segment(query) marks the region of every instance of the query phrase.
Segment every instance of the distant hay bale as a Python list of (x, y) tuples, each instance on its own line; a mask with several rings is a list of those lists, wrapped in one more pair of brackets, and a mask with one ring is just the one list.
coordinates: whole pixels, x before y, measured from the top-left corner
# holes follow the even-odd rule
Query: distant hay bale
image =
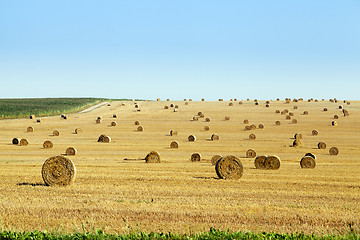
[(270, 101), (268, 100), (267, 99), (266, 104), (270, 104)]
[(157, 97), (157, 101), (160, 101), (162, 99), (158, 98)]
[(142, 131), (145, 129), (141, 126), (138, 126), (137, 129), (137, 131), (141, 132)]
[(308, 168), (312, 169), (315, 168), (316, 165), (315, 158), (314, 158), (310, 156), (305, 156), (300, 160), (300, 164), (301, 168)]
[(278, 126), (282, 124), (281, 123), (280, 121), (276, 121), (275, 124), (276, 125)]
[(65, 157), (61, 156), (55, 156), (47, 159), (44, 163), (42, 167), (42, 177), (44, 181), (47, 186), (67, 186), (72, 184), (75, 180), (76, 173), (76, 169), (75, 166), (71, 160)]
[(257, 102), (253, 103), (257, 106), (260, 104)]
[(337, 126), (337, 122), (336, 121), (332, 121), (331, 125), (333, 126)]
[(236, 156), (230, 155), (228, 156), (223, 157), (216, 163), (215, 168), (215, 170), (217, 174), (218, 177), (222, 179), (239, 179), (242, 177), (243, 173), (243, 166), (240, 160)]
[(237, 98), (234, 98), (235, 103), (237, 100)]
[(350, 102), (347, 102), (347, 105), (350, 105)]
[(111, 126), (116, 126), (117, 124), (114, 120), (112, 123), (111, 121)]
[(27, 132), (33, 132), (34, 130), (34, 128), (30, 126), (30, 127), (27, 128)]
[(318, 99), (315, 99), (315, 102), (318, 102)]
[(161, 161), (161, 159), (159, 153), (155, 151), (152, 151), (146, 155), (145, 160), (146, 163), (160, 163)]
[(344, 107), (341, 105), (339, 105), (338, 108), (341, 109)]
[(293, 106), (293, 109), (298, 109), (298, 106)]
[(282, 110), (280, 114), (283, 115), (285, 115), (287, 113), (283, 111)]
[(251, 99), (247, 98), (247, 102), (248, 101)]
[(216, 164), (222, 157), (222, 155), (214, 155), (211, 159), (212, 166), (213, 165), (217, 165)]
[(192, 101), (192, 99), (189, 99), (189, 101)]
[(317, 136), (318, 135), (318, 131), (316, 130), (312, 130), (312, 134), (313, 136)]
[(270, 105), (268, 104), (266, 104), (266, 107), (270, 107)]
[(58, 132), (60, 131), (54, 130), (53, 132), (53, 136), (59, 136), (60, 133)]
[(37, 117), (34, 115), (30, 115), (30, 119), (35, 119)]
[(134, 124), (136, 125), (140, 125), (140, 122), (139, 121), (135, 121)]
[(290, 114), (289, 116), (288, 114), (286, 117), (286, 120), (290, 120), (291, 118)]
[(170, 104), (170, 107), (174, 107), (174, 104)]
[(170, 148), (178, 148), (179, 147), (179, 143), (176, 141), (172, 141), (170, 144)]
[(27, 146), (28, 144), (28, 143), (27, 139), (21, 139), (19, 145), (22, 146)]
[(188, 102), (185, 102), (185, 105), (188, 105)]
[(177, 109), (180, 107), (178, 105), (174, 105), (174, 108)]
[(255, 130), (256, 129), (256, 125), (252, 124), (249, 126), (250, 130)]
[(216, 134), (212, 134), (211, 139), (213, 141), (219, 140), (219, 136)]
[(290, 112), (289, 113), (290, 116), (294, 116), (294, 113)]
[(246, 153), (246, 157), (249, 158), (255, 158), (256, 157), (256, 153), (255, 150), (251, 149), (248, 149)]
[(245, 131), (250, 131), (251, 130), (249, 125), (246, 125), (245, 127)]
[(319, 142), (317, 146), (318, 146), (318, 149), (326, 149), (326, 143), (322, 142)]
[(186, 100), (188, 99), (183, 99), (184, 102), (188, 101)]
[(233, 103), (231, 102), (230, 101), (229, 106), (233, 106)]
[(193, 119), (193, 121), (198, 121), (198, 116), (194, 116)]
[(276, 110), (275, 113), (280, 113), (280, 110)]
[(328, 111), (328, 109), (326, 108), (324, 108), (323, 111)]
[(188, 141), (192, 142), (196, 141), (196, 137), (193, 135), (189, 135), (188, 137)]
[(233, 99), (230, 99), (230, 101), (233, 101)]
[(208, 116), (205, 120), (206, 122), (210, 122), (211, 120)]
[(99, 136), (98, 141), (99, 142), (103, 142), (104, 141), (104, 137), (107, 135), (103, 135), (103, 134)]
[(239, 105), (242, 105), (243, 104), (242, 101), (239, 101)]
[(17, 145), (18, 145), (20, 141), (19, 138), (13, 138), (12, 140), (12, 144)]
[(349, 116), (349, 114), (348, 110), (344, 109), (342, 111), (345, 117), (348, 116)]
[(82, 129), (80, 128), (76, 128), (75, 131), (76, 134), (78, 134), (82, 133)]
[(267, 155), (261, 155), (263, 156), (259, 156), (255, 158), (254, 163), (256, 169), (265, 169), (265, 165), (264, 164), (267, 157)]
[(198, 116), (200, 118), (204, 118), (205, 117), (203, 113)]
[(284, 109), (284, 112), (287, 113), (289, 112), (288, 109)]
[(227, 121), (231, 119), (230, 118), (229, 116), (225, 116), (225, 120)]
[(203, 99), (202, 97), (201, 101), (205, 101), (204, 97)]
[(295, 139), (302, 139), (302, 134), (296, 133), (294, 136)]
[(170, 99), (166, 99), (166, 101), (170, 101)]
[(249, 120), (246, 119), (244, 120), (243, 121), (244, 124), (249, 124)]
[(312, 153), (306, 153), (305, 156), (309, 156), (313, 158), (314, 159), (316, 159), (316, 156)]
[(193, 153), (191, 156), (191, 161), (194, 162), (199, 162), (201, 159), (201, 155), (198, 153)]
[(111, 138), (108, 136), (104, 136), (103, 138), (103, 142), (106, 143), (110, 143), (111, 142)]
[(276, 101), (280, 101), (279, 97), (278, 99), (277, 97)]
[(223, 101), (223, 99), (219, 99), (219, 101)]
[(276, 170), (280, 168), (281, 162), (279, 157), (274, 155), (270, 156), (269, 156), (265, 159), (264, 166), (265, 164), (265, 169), (267, 169)]
[(301, 141), (302, 140), (297, 139), (296, 138), (293, 142), (292, 146), (295, 147), (303, 147), (303, 145)]
[(117, 114), (113, 114), (113, 118), (117, 118), (119, 116)]
[(103, 121), (100, 119), (96, 119), (96, 123), (99, 124)]
[(68, 147), (66, 150), (66, 155), (71, 156), (72, 154), (72, 156), (76, 154), (77, 153), (77, 149), (73, 147)]
[(330, 155), (338, 155), (339, 151), (337, 147), (331, 147), (329, 150)]
[(334, 119), (338, 119), (339, 118), (338, 115), (334, 115), (333, 117)]
[(211, 130), (210, 129), (210, 127), (208, 126), (204, 126), (204, 130), (207, 131)]
[(43, 148), (47, 149), (48, 148), (52, 148), (53, 147), (53, 143), (51, 141), (47, 140), (43, 143)]
[(37, 123), (41, 123), (42, 121), (42, 119), (37, 119), (36, 121)]
[(168, 109), (169, 107), (168, 106), (164, 106), (164, 109)]
[(258, 127), (259, 129), (263, 129), (264, 127), (264, 125), (263, 124), (259, 124)]
[(170, 132), (170, 136), (174, 136), (178, 135), (178, 132), (174, 130), (171, 130)]
[(252, 133), (252, 134), (249, 135), (249, 140), (255, 140), (256, 139), (256, 135)]
[(292, 119), (292, 123), (295, 124), (297, 123), (297, 119)]

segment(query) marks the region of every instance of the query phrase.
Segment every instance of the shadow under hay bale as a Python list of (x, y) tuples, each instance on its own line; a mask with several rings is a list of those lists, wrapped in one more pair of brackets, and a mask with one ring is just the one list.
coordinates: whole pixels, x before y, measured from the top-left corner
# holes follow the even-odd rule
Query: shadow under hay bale
[(66, 155), (67, 155), (71, 156), (76, 155), (77, 151), (77, 149), (73, 147), (68, 147), (66, 150)]
[(337, 122), (336, 121), (332, 121), (331, 125), (333, 126), (337, 126)]
[(241, 178), (243, 174), (243, 166), (241, 162), (236, 156), (230, 155), (222, 158), (216, 163), (215, 168), (216, 173), (219, 178), (224, 179), (232, 179), (236, 180)]
[(76, 173), (76, 169), (75, 166), (71, 160), (65, 157), (61, 156), (55, 156), (47, 159), (44, 163), (42, 167), (42, 177), (44, 181), (47, 186), (67, 186), (72, 184), (75, 180)]
[(211, 159), (212, 166), (213, 165), (217, 165), (216, 164), (222, 157), (222, 155), (214, 155)]
[(161, 159), (159, 153), (155, 151), (152, 151), (146, 155), (145, 160), (146, 163), (160, 163), (161, 161)]
[(47, 149), (52, 148), (53, 148), (53, 143), (51, 141), (47, 140), (43, 143), (43, 148)]
[(248, 149), (246, 153), (246, 157), (249, 158), (255, 158), (256, 157), (256, 153), (255, 150), (251, 149)]
[(330, 155), (338, 155), (339, 151), (337, 147), (331, 147), (329, 150)]
[(113, 114), (113, 118), (117, 118), (119, 116), (117, 114)]
[(263, 156), (259, 156), (255, 158), (254, 163), (256, 169), (265, 169), (265, 164), (264, 166), (265, 161), (268, 156), (266, 155), (261, 155)]
[(280, 168), (281, 162), (279, 157), (274, 155), (270, 156), (269, 156), (265, 159), (264, 166), (265, 164), (265, 169), (276, 170), (278, 170)]
[(170, 148), (178, 148), (179, 147), (179, 143), (177, 141), (173, 141), (172, 143), (171, 141)]

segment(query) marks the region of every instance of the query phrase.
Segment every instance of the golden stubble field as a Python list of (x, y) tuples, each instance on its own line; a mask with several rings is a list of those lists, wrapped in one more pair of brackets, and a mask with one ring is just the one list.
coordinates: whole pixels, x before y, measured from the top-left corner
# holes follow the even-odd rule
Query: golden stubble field
[[(41, 124), (29, 119), (0, 120), (0, 229), (23, 231), (34, 230), (61, 231), (65, 232), (103, 230), (107, 233), (137, 231), (144, 231), (190, 233), (206, 231), (212, 228), (260, 232), (265, 231), (314, 233), (320, 234), (344, 232), (350, 229), (360, 230), (360, 102), (352, 101), (350, 105), (326, 101), (312, 102), (303, 101), (289, 103), (272, 101), (268, 109), (263, 101), (256, 107), (253, 101), (234, 102), (234, 106), (229, 106), (229, 102), (191, 102), (187, 105), (182, 101), (158, 102), (137, 102), (141, 111), (137, 112), (133, 102), (112, 102), (111, 106), (104, 106), (87, 113), (69, 115), (71, 119), (64, 120), (58, 116), (42, 118)], [(49, 156), (62, 155), (69, 146), (77, 148), (77, 156), (67, 156), (76, 164), (77, 174), (75, 183), (67, 187), (48, 187), (44, 185), (41, 174), (41, 166)], [(216, 154), (238, 156), (244, 167), (244, 174), (240, 180), (219, 180), (209, 159)], [(280, 170), (255, 170), (253, 158), (246, 158), (245, 152), (250, 148), (254, 149), (258, 155), (275, 154), (281, 158)], [(143, 161), (124, 161), (123, 158), (136, 159), (145, 157), (147, 153), (154, 150), (159, 152), (163, 161), (158, 164), (147, 164)], [(313, 152), (317, 157), (315, 169), (301, 169), (299, 162), (306, 152)], [(292, 111), (298, 123), (294, 124), (283, 115), (274, 113), (276, 109)], [(301, 133), (304, 147), (298, 148), (290, 147), (295, 133)], [(244, 119), (255, 125), (264, 124), (264, 129), (245, 131)], [(11, 145), (13, 137), (26, 138), (29, 142), (28, 146)], [(208, 124), (204, 118), (192, 122), (192, 118), (200, 111), (212, 120)], [(111, 144), (96, 142), (101, 133), (112, 138)], [(190, 162), (190, 155), (197, 152), (204, 158), (201, 162)], [(41, 146), (45, 140), (51, 140), (55, 146), (51, 149), (45, 149)], [(338, 107), (342, 104), (350, 112), (350, 117), (344, 117)], [(339, 155), (331, 156), (328, 149), (333, 146), (339, 147)], [(165, 110), (164, 106), (173, 103), (179, 106), (178, 112), (173, 112), (173, 107)], [(136, 132), (135, 120), (140, 121), (145, 131)], [(174, 140), (179, 141), (179, 149), (171, 149), (169, 145)], [(339, 114), (337, 127), (331, 126), (334, 114)], [(320, 140), (327, 144), (327, 149), (317, 149), (317, 144)], [(193, 133), (198, 139), (194, 142), (187, 142), (187, 136)], [(213, 133), (219, 134), (220, 141), (209, 141)], [(101, 125), (94, 122), (98, 116), (104, 117)], [(249, 133), (256, 133), (256, 140), (248, 140)], [(178, 131), (178, 136), (169, 136), (170, 129)], [(311, 136), (312, 129), (318, 130), (319, 136)], [(82, 128), (82, 134), (74, 134), (75, 128)], [(52, 136), (53, 130), (58, 130), (61, 136)], [(28, 126), (34, 127), (34, 132), (26, 132)], [(118, 126), (111, 126), (111, 121), (116, 121)], [(280, 126), (275, 125), (276, 120), (282, 121)], [(203, 131), (206, 125), (210, 127), (210, 131)], [(303, 111), (308, 111), (309, 115), (302, 115)], [(225, 122), (225, 116), (229, 116), (230, 120)], [(115, 120), (112, 114), (119, 114)], [(323, 112), (325, 106), (329, 111)]]

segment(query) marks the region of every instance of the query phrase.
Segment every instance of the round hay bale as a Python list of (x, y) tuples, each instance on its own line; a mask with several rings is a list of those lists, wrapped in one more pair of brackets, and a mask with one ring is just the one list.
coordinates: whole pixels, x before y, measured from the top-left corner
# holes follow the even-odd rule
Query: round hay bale
[(109, 136), (105, 136), (104, 135), (103, 140), (102, 142), (106, 143), (110, 143), (111, 142), (111, 138)]
[(173, 141), (172, 143), (171, 141), (170, 148), (178, 148), (179, 147), (179, 143), (177, 141)]
[(96, 124), (99, 124), (103, 121), (101, 119), (96, 119)]
[(259, 156), (255, 158), (254, 163), (256, 169), (265, 169), (265, 165), (264, 164), (267, 157), (267, 155), (261, 155), (263, 156)]
[(180, 107), (177, 105), (175, 105), (174, 108), (177, 109)]
[(326, 149), (326, 143), (322, 142), (319, 142), (317, 146), (318, 146), (318, 149)]
[(219, 136), (216, 134), (212, 134), (211, 139), (213, 141), (219, 140)]
[(164, 109), (168, 109), (169, 107), (168, 106), (164, 106)]
[(191, 161), (194, 162), (199, 162), (201, 159), (201, 155), (198, 153), (193, 153), (191, 156)]
[(119, 116), (117, 114), (113, 114), (113, 118), (117, 118)]
[(292, 119), (292, 123), (295, 124), (297, 123), (297, 119)]
[(34, 128), (30, 126), (30, 127), (27, 128), (27, 132), (33, 132), (34, 130)]
[(53, 132), (53, 136), (59, 136), (60, 133), (58, 132), (60, 131), (54, 130)]
[(326, 108), (324, 108), (323, 111), (328, 111), (328, 109)]
[(146, 163), (160, 163), (161, 161), (161, 159), (159, 153), (155, 151), (152, 151), (146, 155), (145, 159)]
[(142, 131), (145, 129), (141, 126), (138, 126), (137, 129), (137, 131), (141, 132)]
[(183, 99), (184, 102), (188, 100), (187, 99)]
[(248, 149), (246, 153), (247, 158), (255, 158), (256, 157), (256, 153), (255, 150), (251, 149)]
[(329, 150), (330, 155), (338, 155), (339, 151), (337, 147), (331, 147)]
[(204, 97), (203, 99), (202, 97), (201, 101), (205, 101)]
[(204, 114), (200, 114), (199, 117), (200, 118), (204, 118)]
[(270, 156), (268, 156), (265, 160), (264, 165), (266, 169), (276, 170), (280, 168), (280, 166), (281, 162), (279, 157), (274, 155)]
[(260, 104), (257, 102), (255, 102), (255, 105), (258, 106)]
[(80, 128), (76, 128), (75, 131), (76, 134), (78, 134), (82, 133), (82, 129)]
[(22, 146), (27, 146), (28, 144), (28, 143), (27, 139), (21, 139), (19, 145)]
[(314, 158), (312, 159), (316, 159), (316, 156), (312, 153), (307, 153), (303, 156), (308, 156)]
[(304, 115), (308, 115), (308, 111), (304, 111), (303, 114)]
[(17, 145), (18, 145), (20, 141), (19, 138), (13, 138), (12, 140), (12, 144)]
[(66, 149), (66, 155), (70, 156), (71, 155), (75, 155), (77, 153), (77, 149), (73, 147), (70, 147)]
[(249, 125), (246, 125), (245, 127), (245, 131), (250, 131), (251, 130)]
[(112, 123), (111, 121), (111, 126), (116, 126), (117, 124), (114, 120)]
[(284, 112), (287, 113), (289, 112), (288, 109), (284, 109)]
[(242, 177), (243, 173), (243, 166), (241, 162), (236, 156), (230, 155), (228, 156), (223, 157), (216, 163), (215, 168), (216, 172), (219, 178), (224, 179), (239, 179)]
[(338, 108), (341, 109), (344, 107), (341, 105), (340, 104)]
[(293, 109), (298, 109), (298, 106), (293, 106)]
[(280, 113), (280, 110), (276, 110), (275, 113)]
[(279, 97), (278, 99), (277, 97), (276, 101), (280, 101)]
[(229, 106), (233, 106), (233, 103), (231, 102), (230, 101)]
[(51, 141), (47, 140), (43, 143), (43, 148), (52, 148), (53, 147), (53, 143)]
[(264, 127), (264, 125), (263, 124), (259, 124), (258, 127), (259, 129), (263, 129)]
[(242, 101), (239, 101), (239, 105), (242, 105)]
[(196, 138), (194, 135), (189, 135), (188, 137), (188, 141), (193, 142), (197, 139)]
[(211, 120), (208, 116), (205, 120), (206, 122), (210, 122)]
[(275, 124), (276, 125), (278, 126), (282, 124), (281, 123), (280, 121), (276, 121)]
[(230, 117), (229, 116), (225, 116), (225, 120), (230, 120)]
[(333, 117), (334, 119), (338, 119), (339, 118), (338, 115), (334, 115)]
[(44, 163), (42, 167), (42, 177), (44, 181), (47, 186), (67, 186), (73, 183), (75, 179), (76, 171), (76, 170), (75, 166), (71, 160), (65, 157), (61, 156), (55, 156), (47, 159)]
[(297, 139), (296, 138), (293, 142), (292, 146), (295, 147), (303, 147), (303, 145), (301, 141), (302, 140)]
[(282, 115), (284, 115), (287, 114), (283, 111), (282, 110), (280, 114)]
[(312, 169), (315, 168), (316, 164), (315, 159), (313, 157), (309, 156), (305, 156), (300, 160), (300, 164), (301, 168), (308, 168)]
[(208, 126), (204, 126), (204, 130), (207, 131), (211, 130), (210, 129), (210, 127)]
[(223, 101), (223, 99), (219, 99), (219, 101)]
[(349, 104), (350, 106), (350, 102), (346, 102), (348, 106)]
[(34, 115), (30, 115), (30, 119), (35, 119), (37, 117)]
[(237, 100), (237, 98), (234, 98), (235, 103)]
[(295, 139), (302, 139), (302, 134), (296, 133), (294, 136)]
[(136, 125), (140, 125), (140, 122), (139, 121), (135, 121), (134, 124)]
[(294, 116), (294, 113), (293, 112), (289, 112), (289, 116)]
[(188, 105), (188, 102), (185, 102), (185, 105)]
[(170, 107), (174, 107), (174, 104), (170, 104)]
[(252, 133), (252, 134), (249, 135), (249, 140), (255, 140), (256, 139), (256, 135)]
[(290, 120), (291, 118), (290, 114), (289, 116), (288, 114), (286, 117), (286, 120)]
[(246, 119), (242, 122), (245, 124), (249, 124), (249, 120)]
[(189, 99), (189, 101), (192, 101), (192, 99)]
[(318, 131), (316, 130), (312, 130), (312, 134), (313, 136), (317, 136), (318, 135)]
[(222, 157), (222, 155), (214, 155), (211, 159), (212, 166), (213, 165), (217, 165), (216, 164)]
[(269, 107), (271, 106), (268, 104), (266, 104), (267, 109)]
[(193, 119), (193, 121), (198, 121), (198, 116), (194, 116)]
[(41, 123), (42, 121), (42, 119), (37, 119), (36, 121), (37, 123)]
[(344, 115), (345, 116), (349, 116), (349, 114), (348, 110), (344, 109), (342, 111)]
[(331, 125), (332, 123), (332, 126), (337, 126), (337, 122), (336, 121), (332, 121)]
[(252, 124), (249, 126), (250, 130), (255, 130), (256, 129), (256, 125)]
[(270, 104), (270, 101), (268, 100), (264, 103), (269, 104)]
[(177, 131), (173, 130), (170, 131), (170, 136), (175, 136), (179, 133)]
[(104, 137), (107, 135), (103, 135), (103, 134), (99, 136), (98, 141), (99, 142), (103, 142), (104, 141)]
[(170, 99), (166, 99), (166, 101), (170, 101)]
[(160, 101), (162, 99), (158, 98), (157, 97), (157, 101)]

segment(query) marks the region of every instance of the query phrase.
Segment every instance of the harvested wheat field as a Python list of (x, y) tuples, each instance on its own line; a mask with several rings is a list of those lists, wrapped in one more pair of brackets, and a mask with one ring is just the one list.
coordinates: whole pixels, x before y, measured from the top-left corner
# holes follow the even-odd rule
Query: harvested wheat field
[[(271, 101), (268, 108), (265, 101), (258, 101), (258, 105), (246, 100), (231, 106), (225, 101), (137, 101), (138, 111), (133, 102), (116, 101), (87, 112), (70, 114), (70, 118), (63, 120), (60, 116), (42, 117), (40, 123), (36, 123), (36, 119), (24, 119), (0, 120), (0, 190), (0, 225), (4, 230), (25, 231), (40, 230), (73, 232), (100, 229), (108, 233), (119, 233), (132, 231), (192, 233), (206, 231), (211, 228), (258, 232), (267, 231), (317, 233), (345, 233), (350, 229), (360, 230), (360, 102), (354, 101), (349, 105), (343, 104), (349, 114), (345, 116), (339, 108), (340, 102), (320, 101)], [(45, 161), (54, 155), (69, 158), (76, 168), (76, 175), (66, 187), (46, 186), (42, 177), (42, 167)], [(240, 179), (219, 179), (211, 160), (214, 155), (233, 156), (242, 162), (242, 175)], [(246, 156), (247, 149), (253, 149), (257, 155), (277, 155), (281, 161), (279, 170), (255, 168), (254, 159)], [(316, 168), (302, 168), (299, 163), (306, 153), (316, 154)], [(249, 132), (245, 130), (244, 118), (248, 120), (249, 124), (264, 125), (263, 129), (257, 128), (252, 131), (257, 140), (249, 140)], [(145, 163), (145, 156), (152, 151), (159, 152), (161, 159), (160, 163)], [(280, 112), (290, 108), (298, 124), (288, 121), (285, 116), (275, 112), (276, 108)], [(302, 134), (302, 146), (292, 147), (295, 133)], [(13, 138), (29, 140), (27, 146), (12, 143)], [(201, 153), (201, 161), (192, 162), (190, 156), (194, 153)], [(112, 137), (110, 142), (97, 142), (100, 135)], [(76, 155), (65, 155), (66, 151), (70, 146), (76, 149)], [(193, 117), (201, 111), (205, 117), (193, 122)], [(330, 155), (329, 148), (336, 146), (339, 155)], [(331, 125), (334, 114), (339, 116), (336, 128)], [(140, 121), (144, 131), (137, 131), (134, 121)], [(47, 140), (53, 143), (53, 148), (44, 148), (43, 143)], [(317, 147), (318, 142), (326, 142), (327, 148), (322, 150)], [(172, 149), (168, 144), (176, 140), (180, 147)], [(218, 141), (211, 141), (211, 133), (221, 136)], [(98, 124), (93, 120), (102, 115), (102, 124)], [(35, 131), (28, 133), (27, 126), (36, 126)], [(188, 141), (188, 135), (196, 135), (196, 141)], [(116, 113), (116, 127), (110, 126)], [(174, 111), (170, 104), (178, 105), (178, 111)], [(168, 133), (174, 129), (178, 132), (175, 136)], [(53, 136), (54, 129), (60, 132), (59, 136)], [(74, 128), (83, 130), (75, 135)], [(209, 126), (211, 132), (204, 130), (204, 126)], [(276, 126), (275, 121), (281, 121), (281, 125)], [(319, 134), (311, 134), (315, 128)], [(232, 120), (225, 120), (224, 115)]]

